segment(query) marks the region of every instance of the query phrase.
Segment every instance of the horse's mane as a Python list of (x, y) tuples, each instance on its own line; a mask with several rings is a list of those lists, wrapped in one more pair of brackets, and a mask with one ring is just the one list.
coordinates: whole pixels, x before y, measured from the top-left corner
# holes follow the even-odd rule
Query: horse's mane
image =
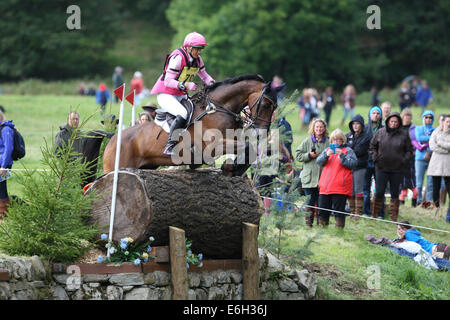
[(253, 80), (261, 82), (265, 82), (262, 76), (255, 74), (248, 74), (244, 75), (240, 75), (232, 78), (228, 78), (220, 82), (216, 82), (211, 85), (205, 87), (205, 92), (209, 92), (223, 85), (232, 84), (234, 84), (241, 81), (249, 80)]
[(265, 82), (262, 76), (255, 74), (247, 74), (245, 75), (241, 75), (231, 78), (226, 78), (225, 80), (218, 82), (216, 82), (208, 86), (206, 86), (200, 91), (195, 94), (191, 99), (195, 102), (201, 102), (201, 104), (202, 108), (206, 107), (206, 103), (205, 103), (207, 94), (215, 89), (224, 85), (229, 85), (237, 83), (241, 81), (252, 80), (260, 82), (265, 83)]

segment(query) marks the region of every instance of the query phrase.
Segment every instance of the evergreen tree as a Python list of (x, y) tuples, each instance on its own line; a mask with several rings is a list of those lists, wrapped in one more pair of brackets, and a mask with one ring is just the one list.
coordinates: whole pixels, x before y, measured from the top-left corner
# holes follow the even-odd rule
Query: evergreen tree
[(53, 147), (46, 142), (41, 149), (43, 157), (42, 163), (45, 167), (49, 167), (51, 171), (41, 171), (27, 170), (17, 176), (18, 182), (23, 188), (23, 198), (19, 201), (13, 201), (5, 219), (0, 224), (0, 251), (10, 255), (23, 255), (27, 256), (38, 255), (51, 261), (70, 263), (74, 261), (94, 245), (90, 243), (99, 232), (97, 226), (87, 224), (90, 214), (91, 203), (96, 199), (97, 195), (93, 191), (83, 196), (81, 185), (88, 163), (82, 163), (80, 157), (76, 157), (71, 151), (76, 132), (68, 142), (61, 147), (58, 156)]

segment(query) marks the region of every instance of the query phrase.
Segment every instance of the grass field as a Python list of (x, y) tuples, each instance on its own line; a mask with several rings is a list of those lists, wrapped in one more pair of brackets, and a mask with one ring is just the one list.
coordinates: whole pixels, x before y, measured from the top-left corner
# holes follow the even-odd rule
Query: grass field
[[(329, 229), (309, 228), (301, 226), (295, 231), (288, 232), (289, 238), (282, 244), (288, 248), (296, 248), (304, 246), (308, 238), (320, 235), (310, 248), (314, 254), (303, 262), (320, 277), (317, 298), (322, 299), (450, 299), (450, 276), (448, 272), (429, 271), (407, 258), (398, 255), (385, 248), (371, 244), (364, 238), (365, 234), (395, 238), (395, 224), (362, 219), (356, 222), (348, 219), (344, 232), (334, 229), (332, 217)], [(100, 117), (94, 97), (40, 95), (36, 96), (18, 95), (0, 95), (0, 105), (5, 106), (7, 119), (12, 119), (24, 137), (27, 149), (27, 156), (14, 164), (14, 168), (36, 168), (45, 169), (41, 163), (40, 147), (46, 142), (52, 143), (59, 125), (65, 123), (67, 113), (71, 108), (79, 110), (81, 121), (94, 114), (85, 126), (85, 130), (100, 128)], [(450, 231), (450, 225), (445, 223), (442, 215), (436, 216), (433, 211), (411, 207), (408, 203), (400, 208), (400, 219), (408, 219), (412, 224)], [(308, 134), (299, 127), (297, 108), (286, 117), (292, 126), (294, 134), (293, 150)], [(450, 243), (450, 234), (422, 229), (422, 234), (431, 241)], [(339, 127), (342, 115), (342, 106), (338, 106), (332, 115), (330, 130)], [(378, 270), (380, 277), (380, 289), (369, 289), (367, 283), (374, 271)], [(9, 193), (20, 195), (21, 191), (13, 176), (8, 183)], [(131, 120), (131, 107), (125, 104), (124, 123), (128, 125)], [(367, 118), (368, 106), (357, 106), (356, 112)], [(413, 121), (420, 125), (420, 109), (415, 107)], [(112, 113), (119, 114), (119, 104), (112, 104), (107, 107)], [(445, 111), (445, 107), (438, 107), (433, 111), (440, 113)], [(346, 132), (348, 127), (341, 128)]]

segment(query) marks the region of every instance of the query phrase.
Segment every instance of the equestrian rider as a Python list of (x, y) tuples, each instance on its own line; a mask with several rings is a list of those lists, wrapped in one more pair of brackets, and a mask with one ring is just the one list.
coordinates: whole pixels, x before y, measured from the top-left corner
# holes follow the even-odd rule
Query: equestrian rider
[(168, 141), (163, 154), (171, 156), (173, 147), (178, 143), (173, 137), (173, 132), (177, 129), (184, 127), (188, 116), (187, 112), (183, 105), (180, 103), (182, 99), (186, 99), (188, 90), (193, 91), (196, 89), (196, 84), (192, 81), (197, 73), (204, 83), (209, 85), (216, 81), (206, 72), (204, 64), (200, 54), (201, 50), (207, 45), (204, 37), (195, 31), (186, 35), (183, 46), (175, 50), (167, 57), (162, 75), (159, 77), (151, 91), (151, 94), (157, 94), (157, 100), (162, 109), (170, 113), (176, 117), (171, 126)]

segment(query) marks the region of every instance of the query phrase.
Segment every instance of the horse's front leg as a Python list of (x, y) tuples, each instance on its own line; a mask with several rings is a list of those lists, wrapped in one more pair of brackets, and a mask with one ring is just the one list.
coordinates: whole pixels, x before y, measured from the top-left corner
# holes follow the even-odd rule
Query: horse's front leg
[(244, 175), (247, 170), (256, 159), (256, 148), (252, 144), (247, 141), (246, 142), (236, 141), (226, 141), (225, 145), (226, 147), (226, 154), (232, 148), (233, 152), (231, 152), (237, 156), (231, 164), (229, 160), (225, 161), (221, 168), (224, 174), (231, 176), (240, 176)]

